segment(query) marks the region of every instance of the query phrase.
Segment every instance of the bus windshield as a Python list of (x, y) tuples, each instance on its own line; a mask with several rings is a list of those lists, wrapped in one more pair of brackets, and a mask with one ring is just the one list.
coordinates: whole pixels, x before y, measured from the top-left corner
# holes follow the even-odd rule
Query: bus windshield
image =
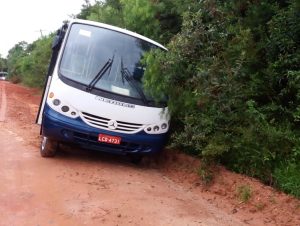
[(160, 48), (153, 44), (138, 38), (116, 31), (104, 28), (101, 28), (89, 25), (77, 24), (73, 24), (70, 31), (63, 54), (59, 69), (60, 75), (75, 82), (86, 85), (88, 89), (98, 89), (112, 93), (125, 96), (143, 100), (152, 100), (143, 91), (142, 79), (145, 69), (141, 63), (144, 53), (154, 48)]

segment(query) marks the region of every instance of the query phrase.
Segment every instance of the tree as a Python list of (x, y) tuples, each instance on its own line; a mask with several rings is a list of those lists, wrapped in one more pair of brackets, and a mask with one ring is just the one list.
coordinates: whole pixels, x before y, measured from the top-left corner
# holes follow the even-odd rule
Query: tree
[(35, 87), (41, 87), (43, 86), (48, 67), (50, 61), (51, 53), (51, 45), (53, 38), (53, 34), (50, 35), (39, 39), (34, 42), (30, 45), (30, 50), (29, 54), (28, 54), (22, 58), (20, 63), (21, 65), (22, 81), (27, 85)]
[(20, 42), (13, 47), (9, 52), (7, 60), (9, 69), (9, 73), (12, 78), (13, 76), (15, 81), (20, 81), (30, 86), (40, 87), (44, 84), (44, 80), (47, 70), (51, 53), (51, 46), (53, 35), (49, 35), (49, 36), (41, 38), (37, 40), (30, 44), (24, 42)]
[(75, 18), (82, 19), (87, 19), (88, 15), (92, 12), (91, 11), (92, 6), (89, 0), (84, 0), (84, 4), (82, 5), (81, 12), (79, 14), (75, 15)]
[[(132, 0), (124, 1), (126, 0), (107, 0), (106, 2), (98, 1), (92, 6), (88, 1), (83, 7), (81, 12), (77, 16), (78, 18), (91, 20), (121, 27), (131, 30), (166, 44), (175, 33), (179, 32), (181, 24), (181, 13), (182, 5), (186, 6), (193, 1), (189, 1), (183, 5), (181, 1), (161, 0), (154, 1), (144, 0), (140, 1)], [(177, 7), (180, 5), (181, 3), (181, 7)]]
[(0, 56), (0, 71), (7, 71), (8, 67), (7, 69), (7, 59), (6, 58), (2, 58), (1, 53)]
[(283, 175), (276, 169), (280, 166), (280, 171), (296, 164), (292, 169), (299, 169), (300, 153), (299, 123), (300, 115), (300, 87), (299, 44), (300, 36), (299, 5), (296, 0), (278, 3), (277, 1), (222, 1), (206, 0), (197, 3), (196, 8), (183, 12), (183, 21), (181, 32), (172, 38), (168, 46), (169, 52), (164, 53), (156, 52), (149, 54), (145, 60), (148, 66), (146, 72), (145, 87), (158, 99), (166, 94), (169, 98), (168, 104), (173, 116), (173, 132), (171, 138), (171, 145), (176, 146), (190, 153), (201, 156), (207, 159), (214, 159), (222, 162), (235, 171), (257, 177), (268, 183), (274, 183), (274, 171), (279, 175)]
[(26, 55), (27, 55), (26, 49), (28, 45), (28, 43), (24, 41), (20, 41), (22, 42), (17, 43), (14, 47), (9, 50), (7, 58), (7, 63), (9, 70), (9, 75), (12, 76), (20, 77), (21, 76), (20, 69), (20, 59)]

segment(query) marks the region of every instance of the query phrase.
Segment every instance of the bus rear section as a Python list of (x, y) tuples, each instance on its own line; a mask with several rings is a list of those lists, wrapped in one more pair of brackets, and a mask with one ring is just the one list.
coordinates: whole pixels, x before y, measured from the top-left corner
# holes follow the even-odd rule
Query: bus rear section
[(142, 84), (145, 68), (141, 61), (145, 53), (153, 49), (166, 50), (163, 46), (147, 38), (132, 32), (108, 25), (89, 21), (75, 20), (64, 27), (64, 32), (59, 31), (52, 48), (57, 52), (52, 57), (44, 92), (43, 100), (41, 104), (38, 119), (41, 126), (42, 139), (41, 154), (44, 158), (54, 156), (59, 143), (70, 143), (84, 148), (113, 153), (126, 154), (137, 156), (159, 152), (165, 145), (169, 128), (169, 115), (165, 100), (158, 102), (153, 100), (144, 90)]

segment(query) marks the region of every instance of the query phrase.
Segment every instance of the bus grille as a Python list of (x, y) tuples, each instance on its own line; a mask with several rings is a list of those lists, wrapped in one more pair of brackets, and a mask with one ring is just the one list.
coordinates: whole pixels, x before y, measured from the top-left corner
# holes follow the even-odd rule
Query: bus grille
[[(144, 127), (144, 125), (142, 124), (131, 123), (129, 122), (115, 121), (111, 119), (97, 116), (85, 112), (81, 112), (83, 113), (81, 114), (84, 121), (91, 126), (98, 128), (99, 128), (112, 131), (126, 133), (135, 133), (141, 131)], [(112, 121), (117, 122), (112, 125), (113, 124)]]

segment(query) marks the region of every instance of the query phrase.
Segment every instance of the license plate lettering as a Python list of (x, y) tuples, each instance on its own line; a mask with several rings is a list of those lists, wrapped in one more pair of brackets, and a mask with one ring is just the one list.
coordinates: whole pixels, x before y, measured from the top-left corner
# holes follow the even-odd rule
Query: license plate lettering
[(120, 144), (121, 142), (121, 137), (107, 135), (105, 134), (99, 134), (98, 139), (99, 142), (107, 143), (112, 144)]

